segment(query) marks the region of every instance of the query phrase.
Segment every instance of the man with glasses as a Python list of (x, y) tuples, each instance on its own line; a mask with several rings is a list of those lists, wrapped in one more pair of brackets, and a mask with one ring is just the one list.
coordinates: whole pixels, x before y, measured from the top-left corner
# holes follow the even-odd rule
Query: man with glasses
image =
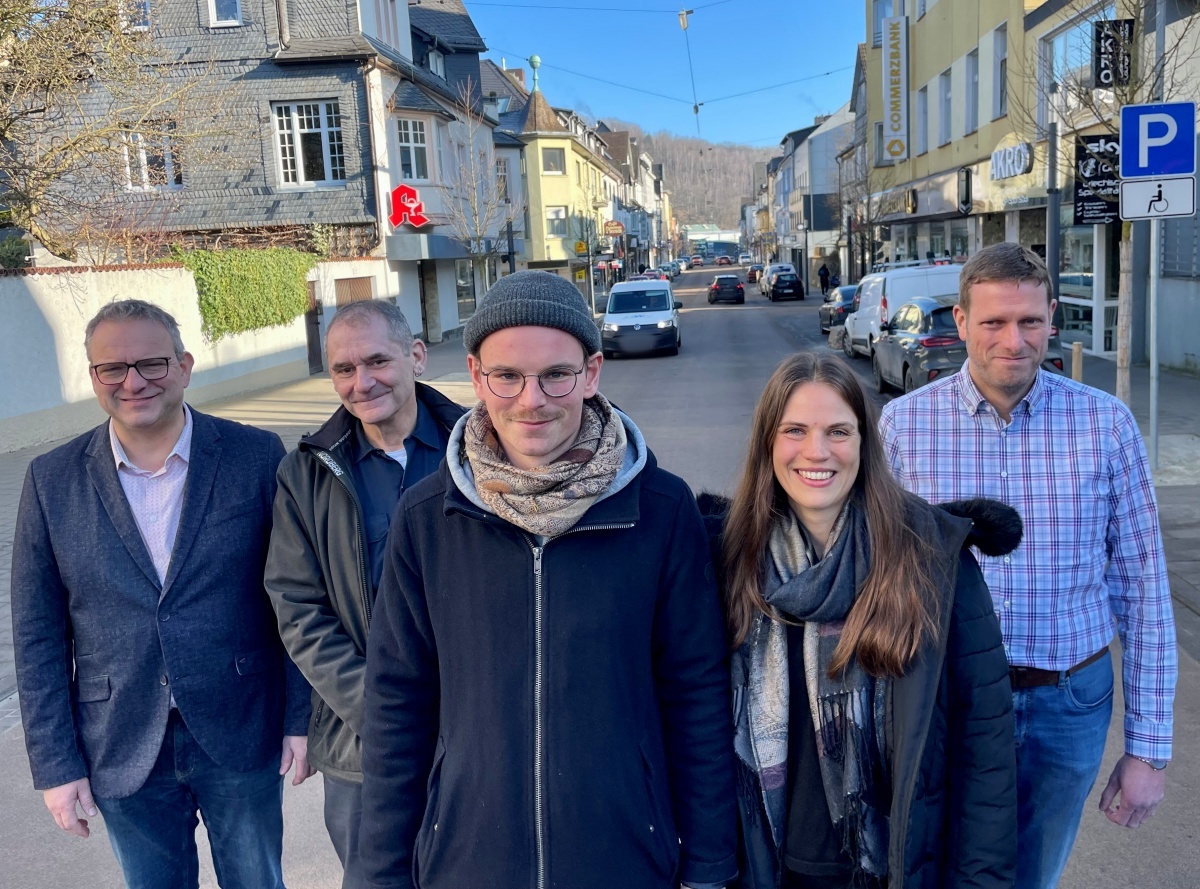
[(504, 885), (666, 888), (722, 886), (736, 876), (734, 778), (725, 637), (705, 533), (693, 497), (683, 482), (659, 468), (637, 427), (598, 392), (602, 360), (599, 330), (578, 290), (569, 281), (542, 271), (511, 274), (492, 287), (463, 331), (478, 405), (457, 423), (440, 471), (407, 491), (394, 518), (368, 649), (363, 744), (363, 814), (360, 850), (368, 885), (430, 889)]
[(369, 299), (342, 307), (326, 332), (326, 352), (333, 385), (342, 405), (319, 431), (304, 437), (282, 463), (265, 582), (277, 610), (284, 643), (316, 693), (309, 730), (309, 760), (323, 774), (325, 824), (343, 867), (342, 889), (364, 886), (358, 851), (362, 785), (360, 738), (363, 719), (363, 682), (369, 624), (383, 567), (388, 528), (401, 492), (438, 469), (451, 431), (464, 409), (415, 379), (425, 370), (426, 350), (395, 303)]
[(285, 451), (277, 435), (202, 414), (183, 403), (193, 366), (174, 319), (160, 308), (136, 299), (106, 305), (87, 325), (84, 343), (94, 392), (109, 421), (31, 462), (20, 503), (12, 560), (11, 602), (17, 679), (31, 772), (59, 828), (87, 838), (90, 818), (102, 813), (113, 849), (130, 889), (174, 889), (197, 884), (197, 814), (202, 812), (217, 873), (224, 889), (282, 887), (282, 775), (295, 765), (294, 785), (308, 778), (305, 732), (309, 689), (284, 652), (262, 582), (277, 467)]

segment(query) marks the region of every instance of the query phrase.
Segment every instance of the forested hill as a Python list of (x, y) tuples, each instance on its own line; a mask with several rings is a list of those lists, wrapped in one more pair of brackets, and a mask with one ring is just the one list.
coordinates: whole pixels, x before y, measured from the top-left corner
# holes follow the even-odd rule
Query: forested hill
[(715, 144), (697, 138), (683, 137), (665, 132), (646, 133), (635, 124), (608, 119), (604, 122), (613, 130), (629, 130), (656, 162), (664, 165), (664, 184), (671, 194), (673, 212), (681, 224), (715, 223), (723, 229), (737, 229), (742, 199), (750, 197), (752, 168), (755, 161), (767, 161), (774, 155), (776, 147), (758, 148), (727, 143)]

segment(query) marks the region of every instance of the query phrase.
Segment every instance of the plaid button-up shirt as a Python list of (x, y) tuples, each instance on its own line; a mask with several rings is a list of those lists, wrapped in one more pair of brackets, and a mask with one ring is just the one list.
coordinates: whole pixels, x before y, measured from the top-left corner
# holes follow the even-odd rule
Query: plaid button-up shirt
[(1007, 424), (980, 393), (970, 377), (968, 363), (960, 372), (886, 405), (881, 420), (886, 456), (904, 487), (933, 503), (976, 497), (993, 498), (1015, 507), (1025, 523), (1022, 546), (1006, 557), (978, 557), (1000, 621), (1009, 663), (1059, 671), (1078, 663), (1111, 643), (1114, 620), (1123, 645), (1126, 753), (1150, 759), (1171, 758), (1172, 708), (1177, 672), (1176, 637), (1154, 489), (1142, 437), (1128, 408), (1111, 395), (1042, 370)]

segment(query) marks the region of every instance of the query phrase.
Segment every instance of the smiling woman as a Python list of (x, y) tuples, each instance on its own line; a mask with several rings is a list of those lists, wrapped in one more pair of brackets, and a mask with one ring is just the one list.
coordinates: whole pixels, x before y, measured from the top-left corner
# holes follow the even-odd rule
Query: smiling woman
[[(996, 888), (1010, 884), (1015, 862), (1015, 762), (1007, 665), (991, 600), (968, 545), (1009, 552), (1020, 539), (1001, 533), (1007, 523), (1020, 528), (1015, 512), (996, 503), (988, 507), (1004, 520), (990, 525), (979, 506), (938, 509), (900, 489), (885, 460), (874, 408), (854, 372), (840, 357), (816, 352), (789, 356), (769, 379), (755, 412), (745, 468), (729, 509), (708, 509), (721, 531), (717, 542), (731, 635), (743, 850), (751, 888), (824, 886), (947, 885), (964, 861), (983, 862)], [(951, 804), (942, 787), (961, 788)], [(957, 702), (953, 720), (946, 712), (950, 700)]]

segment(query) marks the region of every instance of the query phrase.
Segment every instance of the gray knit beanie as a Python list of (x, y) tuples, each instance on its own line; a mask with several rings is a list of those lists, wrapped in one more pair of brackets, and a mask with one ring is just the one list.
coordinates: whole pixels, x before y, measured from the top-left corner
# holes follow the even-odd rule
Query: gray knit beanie
[(484, 295), (476, 311), (463, 328), (463, 342), (470, 354), (476, 355), (483, 340), (498, 330), (520, 326), (540, 326), (558, 329), (574, 336), (580, 341), (589, 356), (602, 350), (600, 333), (583, 295), (569, 280), (549, 272), (532, 270), (516, 272), (500, 279)]

